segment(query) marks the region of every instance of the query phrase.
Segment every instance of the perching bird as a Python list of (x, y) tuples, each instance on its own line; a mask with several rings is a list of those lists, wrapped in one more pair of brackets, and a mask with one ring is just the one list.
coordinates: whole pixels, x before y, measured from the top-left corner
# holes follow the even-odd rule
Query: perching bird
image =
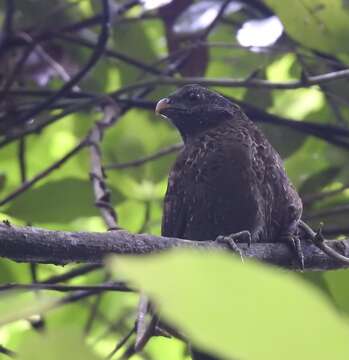
[(295, 236), (302, 211), (302, 201), (287, 176), (280, 157), (259, 129), (243, 112), (239, 107), (221, 95), (198, 85), (186, 85), (167, 98), (160, 100), (156, 107), (156, 112), (170, 119), (179, 131), (184, 141), (184, 148), (178, 157), (169, 177), (167, 192), (165, 196), (162, 235), (197, 240), (211, 240), (221, 235), (229, 235), (248, 230), (252, 242), (275, 242)]
[[(302, 201), (286, 174), (281, 158), (259, 129), (244, 113), (239, 107), (221, 95), (198, 85), (186, 85), (168, 97), (157, 102), (156, 112), (170, 120), (180, 133), (184, 142), (184, 147), (170, 172), (167, 191), (164, 202), (164, 210), (161, 235), (196, 240), (213, 240), (225, 236), (233, 240), (246, 240), (246, 233), (252, 242), (264, 242), (293, 241), (297, 239), (298, 225), (302, 212)], [(196, 359), (204, 359), (204, 355), (199, 355)]]

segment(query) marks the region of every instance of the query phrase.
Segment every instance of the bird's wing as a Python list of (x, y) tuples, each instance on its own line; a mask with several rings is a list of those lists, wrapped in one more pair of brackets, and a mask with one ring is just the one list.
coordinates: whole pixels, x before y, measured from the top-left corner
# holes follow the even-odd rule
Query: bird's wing
[(186, 223), (186, 217), (185, 198), (183, 192), (184, 189), (181, 183), (180, 170), (175, 168), (171, 172), (169, 178), (168, 186), (164, 201), (164, 209), (162, 223), (162, 235), (170, 237), (183, 237), (185, 229)]

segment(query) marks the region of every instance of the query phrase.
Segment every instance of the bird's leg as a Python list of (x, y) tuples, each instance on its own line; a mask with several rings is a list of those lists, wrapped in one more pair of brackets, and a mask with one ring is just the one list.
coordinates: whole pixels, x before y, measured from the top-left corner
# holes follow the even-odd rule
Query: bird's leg
[(300, 267), (300, 271), (304, 271), (305, 267), (304, 260), (304, 254), (301, 245), (301, 241), (298, 232), (298, 230), (292, 228), (283, 234), (281, 234), (281, 240), (285, 242), (290, 246), (296, 257)]
[(228, 244), (231, 249), (235, 252), (239, 254), (242, 261), (244, 263), (242, 251), (241, 250), (238, 246), (236, 242), (244, 242), (249, 244), (250, 247), (251, 241), (251, 234), (249, 231), (245, 230), (239, 232), (228, 235), (219, 235), (215, 240), (216, 242), (221, 243)]

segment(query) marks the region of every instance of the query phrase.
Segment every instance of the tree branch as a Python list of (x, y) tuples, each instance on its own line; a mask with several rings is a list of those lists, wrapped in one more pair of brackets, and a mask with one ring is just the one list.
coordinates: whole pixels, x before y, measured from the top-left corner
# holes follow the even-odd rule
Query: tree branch
[(285, 82), (272, 82), (268, 80), (260, 79), (241, 79), (219, 78), (188, 77), (182, 78), (175, 78), (164, 76), (149, 80), (128, 85), (119, 90), (115, 91), (112, 95), (115, 96), (130, 92), (150, 86), (169, 85), (174, 85), (181, 86), (189, 84), (199, 84), (205, 86), (237, 87), (250, 88), (277, 89), (292, 89), (305, 88), (330, 82), (337, 80), (345, 79), (349, 77), (349, 69), (345, 69), (310, 77), (308, 79), (292, 80)]
[[(176, 247), (186, 247), (204, 250), (215, 249), (224, 249), (229, 250), (228, 246), (211, 241), (195, 241), (163, 237), (146, 234), (132, 234), (126, 231), (115, 231), (103, 233), (53, 231), (30, 227), (16, 227), (3, 222), (0, 226), (0, 256), (19, 262), (28, 262), (45, 263), (61, 265), (74, 262), (82, 262), (94, 264), (100, 264), (108, 254), (129, 254), (137, 255), (154, 253)], [(298, 269), (298, 264), (291, 249), (284, 243), (253, 243), (249, 248), (247, 244), (238, 244), (246, 258), (253, 258), (289, 269)], [(348, 268), (349, 265), (330, 257), (324, 253), (313, 244), (307, 241), (302, 241), (302, 248), (305, 260), (305, 270), (310, 271)], [(341, 241), (327, 241), (328, 246), (341, 245), (343, 256), (349, 257), (349, 240)]]

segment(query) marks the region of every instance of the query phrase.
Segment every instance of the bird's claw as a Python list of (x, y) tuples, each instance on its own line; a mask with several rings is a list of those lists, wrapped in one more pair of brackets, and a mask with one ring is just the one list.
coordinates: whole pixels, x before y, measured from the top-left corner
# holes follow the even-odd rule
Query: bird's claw
[(228, 244), (231, 249), (235, 252), (239, 254), (242, 262), (244, 262), (243, 255), (241, 250), (238, 246), (236, 242), (243, 242), (248, 243), (249, 247), (251, 244), (251, 235), (249, 231), (240, 231), (242, 232), (234, 233), (229, 235), (223, 236), (225, 235), (220, 235), (214, 240), (219, 243)]
[(282, 236), (282, 239), (290, 246), (292, 250), (295, 254), (300, 267), (300, 271), (304, 271), (305, 267), (304, 258), (304, 254), (301, 246), (301, 242), (300, 238), (296, 235), (291, 234), (287, 234), (287, 235)]

